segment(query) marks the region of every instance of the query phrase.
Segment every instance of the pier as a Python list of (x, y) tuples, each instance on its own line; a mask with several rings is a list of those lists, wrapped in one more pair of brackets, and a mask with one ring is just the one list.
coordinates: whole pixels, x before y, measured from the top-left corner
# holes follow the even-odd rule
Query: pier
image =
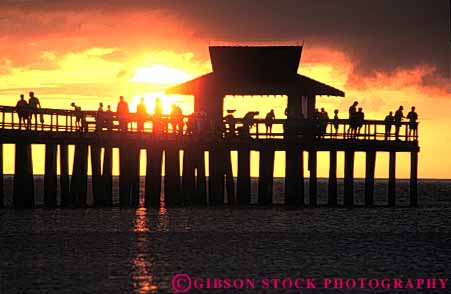
[[(143, 206), (159, 208), (162, 198), (166, 207), (185, 205), (250, 205), (251, 199), (250, 151), (259, 151), (258, 205), (271, 205), (273, 201), (273, 180), (276, 151), (284, 151), (286, 157), (285, 204), (292, 207), (317, 206), (317, 152), (329, 152), (328, 206), (337, 206), (337, 152), (344, 152), (344, 206), (354, 206), (354, 161), (356, 152), (365, 152), (365, 206), (374, 206), (375, 167), (378, 153), (389, 152), (389, 170), (387, 206), (396, 206), (396, 156), (401, 152), (410, 154), (410, 206), (418, 205), (417, 186), (418, 162), (418, 135), (409, 136), (409, 122), (399, 123), (399, 134), (395, 136), (395, 126), (387, 133), (385, 120), (364, 120), (359, 132), (348, 134), (352, 123), (349, 119), (326, 120), (322, 131), (318, 131), (318, 122), (314, 115), (317, 95), (344, 97), (344, 92), (304, 76), (297, 74), (302, 50), (300, 46), (282, 47), (210, 47), (213, 72), (166, 90), (168, 94), (194, 95), (194, 114), (202, 114), (202, 127), (190, 132), (186, 126), (181, 133), (171, 129), (169, 117), (163, 116), (159, 119), (166, 127), (163, 131), (156, 128), (154, 117), (150, 114), (144, 118), (132, 112), (127, 116), (128, 130), (119, 129), (119, 117), (114, 113), (111, 128), (98, 128), (96, 111), (82, 111), (83, 122), (80, 128), (76, 123), (77, 115), (73, 110), (41, 109), (35, 111), (44, 122), (27, 126), (20, 124), (15, 107), (0, 106), (0, 197), (3, 201), (3, 144), (15, 144), (15, 163), (13, 205), (17, 208), (34, 208), (33, 156), (31, 146), (37, 144), (45, 145), (44, 207), (83, 207), (87, 206), (88, 178), (88, 159), (90, 159), (94, 207), (112, 206), (112, 182), (113, 149), (119, 149), (119, 206), (124, 207), (139, 207), (140, 152), (144, 149), (147, 156)], [(287, 95), (287, 118), (273, 120), (273, 129), (278, 130), (269, 135), (265, 131), (265, 119), (253, 119), (251, 125), (242, 118), (233, 118), (235, 129), (231, 133), (224, 118), (223, 100), (226, 95)], [(238, 152), (238, 174), (232, 174), (231, 151)], [(309, 195), (304, 195), (304, 161), (308, 164)], [(73, 171), (69, 173), (69, 146), (74, 146)], [(184, 116), (184, 124), (188, 125), (194, 116)], [(145, 122), (143, 130), (137, 126), (140, 120)], [(207, 178), (205, 156), (209, 159)], [(56, 192), (59, 178), (60, 194)], [(165, 187), (162, 195), (162, 179)]]

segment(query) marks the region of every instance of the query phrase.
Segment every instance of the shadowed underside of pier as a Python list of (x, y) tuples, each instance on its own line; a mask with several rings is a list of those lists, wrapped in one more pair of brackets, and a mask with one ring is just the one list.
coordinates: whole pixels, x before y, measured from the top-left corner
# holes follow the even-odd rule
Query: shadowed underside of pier
[[(114, 147), (119, 150), (120, 179), (119, 184), (119, 205), (125, 207), (136, 207), (140, 205), (159, 207), (162, 199), (166, 206), (189, 205), (249, 205), (251, 200), (250, 151), (259, 151), (258, 205), (270, 205), (273, 201), (273, 177), (276, 151), (285, 151), (285, 203), (290, 206), (317, 206), (317, 151), (329, 152), (329, 165), (328, 205), (337, 206), (337, 152), (344, 152), (344, 206), (354, 206), (354, 162), (355, 152), (365, 152), (365, 205), (373, 205), (376, 153), (389, 152), (388, 206), (396, 206), (396, 153), (407, 152), (411, 154), (411, 205), (417, 205), (417, 171), (419, 147), (417, 137), (400, 136), (396, 141), (393, 132), (386, 135), (384, 122), (367, 121), (362, 132), (353, 136), (347, 135), (348, 121), (342, 120), (339, 132), (334, 130), (332, 120), (326, 132), (320, 135), (297, 134), (293, 136), (278, 134), (267, 135), (256, 127), (245, 136), (225, 132), (219, 136), (208, 134), (177, 134), (168, 127), (166, 132), (159, 134), (152, 133), (152, 125), (140, 132), (130, 127), (129, 131), (109, 130), (96, 130), (94, 126), (82, 131), (75, 129), (66, 131), (66, 126), (41, 125), (18, 129), (17, 124), (6, 124), (0, 130), (0, 144), (15, 144), (14, 206), (18, 208), (34, 208), (33, 158), (30, 146), (37, 144), (45, 145), (44, 205), (50, 207), (83, 207), (87, 205), (88, 179), (88, 166), (91, 165), (94, 206), (111, 206), (113, 189), (112, 172)], [(147, 155), (144, 200), (139, 197), (139, 171), (141, 150), (145, 150)], [(238, 156), (238, 174), (232, 174), (231, 151), (236, 151)], [(72, 174), (69, 173), (69, 155), (68, 148), (71, 144), (74, 148)], [(408, 124), (403, 122), (401, 134), (408, 134)], [(308, 195), (304, 195), (304, 182), (308, 181)], [(304, 160), (308, 168), (308, 180), (304, 173)], [(57, 190), (58, 173), (60, 190), (59, 196)], [(162, 195), (162, 179), (166, 187)], [(0, 182), (3, 183), (3, 171), (1, 171)], [(206, 155), (210, 164), (206, 165)], [(277, 121), (283, 124), (287, 121)]]

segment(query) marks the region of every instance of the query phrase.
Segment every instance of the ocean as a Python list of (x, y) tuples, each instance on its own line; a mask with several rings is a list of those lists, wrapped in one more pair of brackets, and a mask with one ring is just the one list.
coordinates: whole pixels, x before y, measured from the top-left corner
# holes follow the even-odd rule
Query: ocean
[[(188, 289), (188, 293), (450, 293), (451, 282), (446, 283), (447, 289), (418, 289), (394, 289), (393, 282), (390, 289), (380, 287), (372, 288), (366, 282), (362, 287), (351, 287), (356, 279), (394, 280), (449, 278), (451, 273), (451, 180), (418, 180), (419, 208), (408, 208), (409, 181), (400, 180), (397, 184), (398, 207), (354, 208), (289, 208), (282, 205), (263, 207), (252, 205), (245, 207), (189, 207), (150, 209), (130, 209), (110, 208), (14, 210), (10, 208), (0, 210), (0, 293), (183, 293)], [(387, 180), (376, 180), (375, 199), (380, 205), (386, 201)], [(274, 186), (275, 203), (283, 203), (283, 179), (276, 179)], [(43, 177), (35, 177), (36, 200), (38, 205), (43, 202)], [(327, 196), (327, 181), (321, 178), (318, 183), (319, 202), (325, 203)], [(363, 203), (363, 180), (355, 182), (356, 203)], [(5, 177), (6, 204), (11, 205), (12, 177)], [(307, 285), (300, 283), (295, 285), (294, 281), (304, 281), (310, 277), (318, 289), (295, 289)], [(339, 283), (327, 289), (321, 288), (322, 282), (333, 279), (345, 281), (341, 289)], [(252, 201), (256, 202), (257, 182), (252, 180)], [(343, 193), (342, 181), (339, 181), (339, 196)], [(117, 179), (115, 179), (115, 200), (117, 203)], [(177, 284), (174, 277), (186, 279)], [(263, 281), (272, 281), (269, 288)], [(87, 201), (93, 201), (90, 193)]]

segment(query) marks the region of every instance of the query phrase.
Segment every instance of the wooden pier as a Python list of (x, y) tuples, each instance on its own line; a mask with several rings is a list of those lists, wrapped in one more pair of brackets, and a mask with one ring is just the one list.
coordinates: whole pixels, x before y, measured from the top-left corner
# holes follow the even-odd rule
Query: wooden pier
[[(375, 166), (378, 153), (389, 152), (388, 206), (396, 206), (396, 155), (402, 152), (410, 154), (410, 206), (418, 205), (417, 186), (418, 160), (418, 136), (409, 136), (409, 122), (401, 122), (399, 136), (395, 138), (394, 125), (387, 136), (385, 121), (365, 120), (359, 132), (349, 136), (350, 121), (346, 119), (325, 121), (326, 128), (320, 133), (314, 131), (317, 122), (313, 116), (316, 95), (344, 96), (343, 92), (296, 73), (300, 57), (300, 47), (237, 47), (211, 48), (213, 72), (194, 80), (170, 89), (168, 93), (190, 94), (195, 96), (195, 113), (206, 112), (200, 120), (202, 127), (194, 132), (184, 129), (184, 134), (176, 134), (169, 125), (166, 132), (155, 132), (155, 119), (150, 115), (144, 118), (132, 113), (128, 117), (128, 131), (118, 130), (118, 117), (113, 116), (113, 128), (99, 129), (96, 125), (96, 111), (83, 111), (83, 128), (76, 127), (76, 113), (69, 110), (41, 109), (36, 112), (43, 118), (43, 123), (29, 127), (20, 124), (15, 107), (0, 106), (0, 199), (3, 206), (3, 144), (15, 144), (15, 166), (13, 203), (16, 208), (34, 208), (33, 156), (31, 146), (39, 143), (45, 146), (44, 207), (85, 207), (87, 203), (89, 157), (92, 174), (92, 191), (95, 207), (113, 206), (113, 182), (112, 177), (113, 149), (119, 150), (119, 206), (124, 207), (136, 207), (141, 204), (150, 207), (159, 207), (161, 199), (167, 207), (185, 205), (250, 205), (251, 199), (250, 152), (259, 151), (258, 205), (269, 205), (273, 204), (273, 180), (276, 151), (284, 151), (286, 157), (285, 204), (292, 207), (317, 206), (317, 152), (327, 151), (330, 155), (327, 205), (338, 206), (337, 152), (344, 152), (344, 206), (354, 206), (354, 169), (356, 152), (365, 152), (365, 206), (374, 206)], [(227, 94), (282, 94), (288, 97), (288, 117), (274, 120), (273, 129), (283, 130), (265, 135), (265, 120), (254, 119), (248, 132), (227, 132), (227, 124), (223, 119), (223, 97)], [(276, 61), (266, 66), (280, 73), (237, 82), (228, 75), (228, 71), (241, 72), (248, 76), (256, 72), (250, 67), (230, 68), (229, 58), (239, 54), (257, 56), (253, 63), (268, 62), (268, 56), (277, 56)], [(139, 200), (140, 153), (146, 151), (146, 167), (144, 197)], [(232, 175), (231, 151), (236, 151), (238, 156), (238, 172)], [(308, 167), (308, 195), (304, 195), (304, 161)], [(234, 121), (237, 130), (246, 129), (247, 122), (237, 117)], [(74, 146), (73, 171), (69, 172), (69, 146)], [(144, 129), (138, 131), (137, 120), (144, 120)], [(168, 124), (169, 117), (161, 117), (159, 123)], [(208, 156), (208, 177), (206, 177), (206, 156)], [(58, 174), (60, 190), (57, 194)], [(193, 117), (184, 117), (185, 123)], [(164, 192), (162, 195), (162, 180), (164, 180)]]

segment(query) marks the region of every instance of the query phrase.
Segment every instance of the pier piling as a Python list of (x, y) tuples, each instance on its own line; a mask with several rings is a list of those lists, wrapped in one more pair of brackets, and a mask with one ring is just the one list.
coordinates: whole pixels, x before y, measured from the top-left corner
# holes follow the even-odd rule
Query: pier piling
[(209, 205), (224, 205), (224, 180), (225, 172), (225, 149), (221, 146), (215, 146), (210, 149), (209, 154), (209, 175), (208, 179), (209, 187)]
[(70, 192), (69, 179), (69, 173), (68, 150), (68, 145), (62, 144), (60, 144), (60, 196), (61, 204), (60, 202), (61, 207), (67, 207), (74, 204), (72, 196)]
[(91, 161), (91, 167), (92, 191), (94, 202), (94, 206), (104, 206), (105, 204), (104, 194), (105, 190), (102, 179), (101, 174), (101, 149), (99, 145), (95, 144), (90, 146), (91, 155), (90, 153)]
[(175, 146), (168, 146), (165, 150), (165, 174), (164, 181), (165, 185), (164, 188), (165, 204), (168, 206), (180, 205), (183, 204), (183, 199), (181, 198), (180, 175), (180, 161), (179, 148)]
[(344, 184), (344, 205), (347, 206), (352, 206), (354, 203), (354, 162), (355, 152), (352, 150), (347, 150), (345, 151)]
[(415, 208), (418, 204), (418, 196), (417, 183), (418, 163), (418, 151), (414, 151), (410, 153), (411, 162), (410, 175), (410, 206)]
[(262, 205), (268, 205), (272, 204), (273, 200), (273, 182), (274, 166), (275, 152), (273, 148), (269, 147), (263, 147), (260, 151), (259, 179), (258, 186), (258, 203)]
[(238, 152), (238, 168), (237, 191), (237, 196), (238, 204), (242, 205), (246, 205), (250, 204), (251, 198), (250, 192), (251, 188), (250, 175), (250, 148), (246, 145), (242, 145)]
[(312, 206), (316, 206), (317, 204), (317, 151), (313, 150), (309, 151), (308, 159), (309, 171), (309, 205)]
[(146, 151), (147, 153), (146, 176), (145, 199), (145, 205), (148, 207), (160, 207), (161, 186), (162, 166), (163, 149), (158, 145), (156, 144), (151, 147), (148, 147)]
[(396, 156), (396, 152), (392, 151), (389, 154), (389, 170), (388, 191), (388, 205), (391, 206), (395, 206), (396, 204)]
[(192, 204), (193, 196), (194, 198), (196, 184), (195, 183), (196, 178), (195, 161), (194, 148), (188, 147), (184, 149), (183, 156), (182, 180), (182, 188), (183, 194), (182, 192), (184, 204)]
[(27, 143), (20, 142), (15, 145), (15, 169), (14, 180), (13, 203), (15, 208), (33, 208), (35, 204), (34, 197), (34, 187), (33, 170), (32, 157), (31, 144)]
[(44, 206), (53, 208), (57, 206), (57, 145), (53, 143), (45, 144), (45, 163), (44, 186)]
[(4, 178), (3, 159), (3, 144), (0, 143), (0, 208), (2, 208), (5, 206), (4, 201)]
[(303, 151), (291, 146), (287, 146), (286, 155), (286, 165), (285, 188), (285, 204), (293, 206), (300, 206), (304, 205), (304, 185), (303, 162)]
[(194, 196), (192, 200), (193, 204), (200, 205), (206, 205), (207, 203), (207, 198), (206, 179), (205, 164), (205, 160), (204, 151), (202, 150), (196, 150), (195, 154), (194, 152), (196, 175), (196, 186)]
[(365, 206), (372, 206), (374, 203), (374, 190), (375, 172), (376, 152), (374, 151), (367, 151), (366, 154), (365, 178)]
[(107, 206), (112, 206), (113, 202), (113, 189), (112, 170), (112, 166), (113, 148), (110, 146), (106, 145), (104, 148), (104, 158), (103, 162), (102, 179), (102, 183), (105, 190), (104, 191), (104, 205)]
[(88, 145), (84, 144), (76, 144), (74, 154), (73, 168), (72, 175), (70, 183), (70, 188), (72, 196), (77, 207), (85, 207), (87, 204), (87, 176), (88, 154)]
[(330, 151), (330, 165), (329, 170), (328, 189), (328, 205), (332, 206), (336, 206), (337, 204), (337, 151), (333, 150), (334, 151)]

